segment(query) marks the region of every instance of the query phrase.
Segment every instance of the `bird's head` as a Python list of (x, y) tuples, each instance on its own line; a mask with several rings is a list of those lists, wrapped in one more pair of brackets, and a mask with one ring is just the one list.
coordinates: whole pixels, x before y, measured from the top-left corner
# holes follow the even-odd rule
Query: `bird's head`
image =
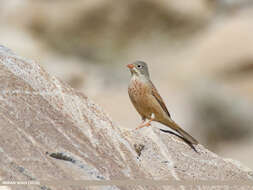
[(127, 67), (129, 68), (132, 75), (133, 77), (133, 75), (143, 77), (143, 76), (147, 78), (151, 77), (149, 75), (148, 67), (146, 63), (142, 61), (137, 61), (131, 64), (128, 64)]

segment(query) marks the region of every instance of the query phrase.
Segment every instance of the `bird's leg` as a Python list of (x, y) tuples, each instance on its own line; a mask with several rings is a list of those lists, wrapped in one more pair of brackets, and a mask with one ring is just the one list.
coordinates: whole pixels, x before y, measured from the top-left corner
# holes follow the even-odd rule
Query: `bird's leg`
[(142, 117), (142, 122), (136, 129), (136, 130), (141, 128), (144, 127), (146, 119), (145, 117)]
[(151, 123), (154, 119), (155, 118), (154, 113), (152, 113), (151, 118), (148, 122), (145, 123), (145, 118), (143, 121), (141, 125), (136, 128), (136, 130), (141, 129), (141, 128), (151, 126)]
[(142, 129), (140, 128), (146, 127), (151, 125), (150, 122), (145, 123), (144, 121), (143, 123), (140, 123), (142, 124), (135, 129), (135, 130)]
[(151, 126), (151, 122), (155, 119), (155, 114), (153, 113), (151, 114), (151, 118), (146, 124), (146, 126)]

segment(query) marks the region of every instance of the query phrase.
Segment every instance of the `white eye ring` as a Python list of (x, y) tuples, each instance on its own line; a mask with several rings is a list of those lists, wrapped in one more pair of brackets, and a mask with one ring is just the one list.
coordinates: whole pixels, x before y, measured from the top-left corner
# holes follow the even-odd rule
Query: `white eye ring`
[(139, 68), (143, 67), (141, 65), (137, 65), (138, 69)]

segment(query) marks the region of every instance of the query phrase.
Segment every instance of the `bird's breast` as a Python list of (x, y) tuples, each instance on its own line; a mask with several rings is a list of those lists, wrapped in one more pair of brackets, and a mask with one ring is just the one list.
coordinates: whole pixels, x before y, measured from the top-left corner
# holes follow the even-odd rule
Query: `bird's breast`
[(140, 100), (141, 100), (147, 96), (147, 94), (148, 94), (150, 90), (149, 86), (145, 82), (135, 79), (136, 80), (131, 80), (130, 84), (129, 85), (128, 92), (129, 90), (129, 95), (133, 96), (133, 98)]
[(128, 90), (129, 96), (134, 106), (139, 113), (147, 118), (151, 117), (150, 116), (150, 109), (151, 111), (149, 100), (150, 102), (149, 98), (151, 93), (151, 90), (147, 83), (144, 82), (139, 80), (131, 80)]

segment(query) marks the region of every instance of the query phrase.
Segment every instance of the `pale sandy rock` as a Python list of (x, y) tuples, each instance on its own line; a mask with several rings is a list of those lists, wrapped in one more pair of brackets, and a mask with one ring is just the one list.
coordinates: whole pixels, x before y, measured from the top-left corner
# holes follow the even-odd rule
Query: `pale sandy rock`
[[(214, 11), (208, 0), (187, 0), (189, 1), (179, 0), (166, 1), (160, 0), (155, 1), (149, 0), (142, 0), (120, 1), (114, 0), (110, 1), (104, 0), (90, 0), (82, 1), (78, 0), (69, 2), (63, 1), (54, 1), (49, 3), (46, 1), (25, 1), (19, 6), (15, 5), (9, 6), (4, 9), (12, 8), (4, 18), (14, 25), (24, 29), (51, 47), (60, 52), (85, 58), (95, 61), (105, 61), (109, 62), (124, 55), (137, 43), (142, 44), (144, 40), (148, 43), (170, 38), (169, 42), (174, 39), (181, 40), (181, 36), (191, 36), (195, 31), (199, 31), (209, 20), (212, 16)], [(12, 11), (14, 7), (16, 11)], [(17, 23), (17, 17), (19, 18)]]
[[(193, 95), (192, 107), (195, 112), (195, 118), (192, 125), (201, 135), (203, 143), (207, 145), (213, 150), (218, 151), (224, 149), (223, 151), (226, 152), (224, 142), (231, 142), (242, 143), (240, 141), (252, 139), (252, 97), (253, 92), (252, 88), (253, 76), (252, 78), (253, 66), (253, 39), (252, 34), (253, 30), (252, 13), (252, 5), (247, 8), (239, 9), (233, 14), (218, 20), (210, 26), (208, 30), (197, 40), (196, 44), (192, 46), (192, 55), (188, 62), (181, 67), (183, 71), (181, 76), (186, 79), (190, 79), (188, 83), (190, 87), (189, 89)], [(250, 160), (244, 159), (240, 161), (252, 163)], [(245, 142), (240, 149), (249, 144), (249, 142)], [(244, 1), (236, 1), (239, 2), (246, 2)]]
[[(192, 47), (192, 59), (188, 63), (184, 69), (188, 73), (184, 73), (192, 76), (193, 77), (215, 78), (217, 80), (224, 80), (236, 82), (236, 86), (238, 80), (250, 80), (250, 76), (246, 75), (251, 71), (253, 57), (252, 53), (253, 49), (253, 40), (252, 33), (253, 31), (252, 8), (248, 10), (245, 10), (226, 18), (220, 20), (216, 23), (210, 26), (209, 30), (202, 35), (200, 39), (196, 45)], [(239, 85), (242, 85), (241, 81), (237, 84)], [(236, 77), (239, 75), (241, 77)], [(242, 72), (244, 75), (243, 77)]]
[[(0, 173), (3, 180), (78, 180), (91, 179), (95, 180), (116, 179), (144, 179), (189, 180), (252, 180), (252, 171), (234, 162), (220, 157), (206, 149), (201, 145), (196, 146), (198, 153), (194, 151), (177, 137), (162, 132), (157, 129), (147, 128), (137, 131), (127, 131), (117, 127), (103, 110), (83, 94), (74, 90), (65, 83), (50, 75), (35, 62), (18, 57), (6, 48), (0, 46), (0, 150), (1, 154), (0, 161)], [(107, 186), (99, 187), (81, 188), (84, 189), (168, 189), (168, 187), (156, 186)], [(29, 186), (25, 189), (62, 189), (53, 185), (44, 187), (42, 183), (40, 186)], [(77, 189), (73, 187), (65, 186), (64, 189)], [(210, 187), (202, 187), (201, 189), (214, 189)], [(229, 189), (241, 189), (238, 187), (232, 187)], [(172, 189), (183, 189), (176, 187)]]

